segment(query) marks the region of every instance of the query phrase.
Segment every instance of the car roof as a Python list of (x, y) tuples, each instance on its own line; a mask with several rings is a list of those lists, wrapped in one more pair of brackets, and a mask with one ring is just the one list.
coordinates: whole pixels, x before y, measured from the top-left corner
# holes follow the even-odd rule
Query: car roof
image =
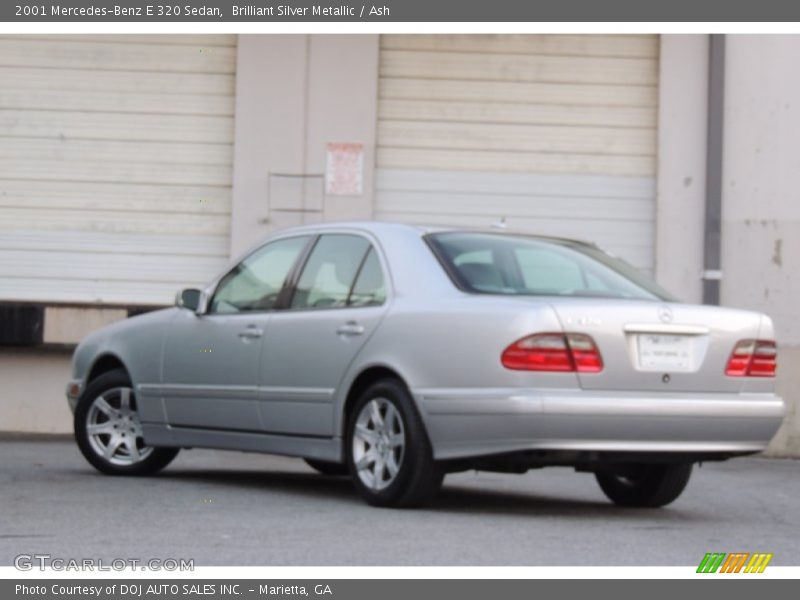
[(292, 227), (280, 230), (281, 233), (296, 232), (319, 232), (346, 229), (354, 229), (372, 232), (377, 235), (385, 232), (406, 233), (413, 233), (420, 236), (433, 233), (445, 233), (454, 232), (477, 233), (501, 235), (515, 235), (536, 238), (544, 241), (565, 242), (587, 246), (595, 246), (595, 244), (582, 240), (566, 237), (549, 235), (503, 227), (463, 227), (404, 223), (385, 221), (333, 221)]

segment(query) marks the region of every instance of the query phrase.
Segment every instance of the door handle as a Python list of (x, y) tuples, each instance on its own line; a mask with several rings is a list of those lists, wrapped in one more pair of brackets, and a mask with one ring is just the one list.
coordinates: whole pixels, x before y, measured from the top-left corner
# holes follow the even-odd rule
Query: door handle
[(264, 331), (254, 325), (251, 325), (246, 328), (238, 333), (238, 337), (245, 339), (256, 339), (262, 337)]
[(340, 326), (337, 330), (337, 334), (347, 336), (354, 336), (363, 334), (365, 330), (364, 326), (360, 325), (354, 321), (350, 321)]

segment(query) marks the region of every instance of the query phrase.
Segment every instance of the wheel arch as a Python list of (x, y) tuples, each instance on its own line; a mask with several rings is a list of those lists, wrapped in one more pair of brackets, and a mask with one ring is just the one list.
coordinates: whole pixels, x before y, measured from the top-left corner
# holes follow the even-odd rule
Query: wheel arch
[(130, 371), (119, 356), (110, 352), (106, 352), (96, 357), (87, 373), (86, 381), (86, 385), (101, 375), (114, 370), (121, 369), (125, 371), (130, 378), (131, 374)]
[(397, 380), (409, 390), (409, 387), (406, 380), (396, 368), (383, 364), (372, 364), (361, 369), (351, 382), (344, 397), (343, 404), (337, 429), (337, 435), (344, 438), (346, 425), (353, 407), (360, 396), (370, 385), (382, 379), (392, 378)]

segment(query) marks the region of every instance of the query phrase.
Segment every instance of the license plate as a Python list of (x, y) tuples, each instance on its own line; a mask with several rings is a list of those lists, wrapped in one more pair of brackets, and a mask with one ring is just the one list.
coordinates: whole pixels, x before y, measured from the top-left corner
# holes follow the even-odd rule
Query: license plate
[(644, 370), (673, 371), (687, 371), (691, 369), (692, 363), (692, 354), (693, 346), (691, 337), (678, 335), (640, 334), (638, 338), (639, 366)]

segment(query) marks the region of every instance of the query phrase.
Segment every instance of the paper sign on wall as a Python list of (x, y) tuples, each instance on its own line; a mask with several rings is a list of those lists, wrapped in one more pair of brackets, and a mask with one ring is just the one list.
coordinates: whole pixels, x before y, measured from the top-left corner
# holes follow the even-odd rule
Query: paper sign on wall
[(363, 176), (364, 154), (363, 143), (328, 143), (325, 177), (325, 189), (327, 195), (361, 195), (363, 191)]

